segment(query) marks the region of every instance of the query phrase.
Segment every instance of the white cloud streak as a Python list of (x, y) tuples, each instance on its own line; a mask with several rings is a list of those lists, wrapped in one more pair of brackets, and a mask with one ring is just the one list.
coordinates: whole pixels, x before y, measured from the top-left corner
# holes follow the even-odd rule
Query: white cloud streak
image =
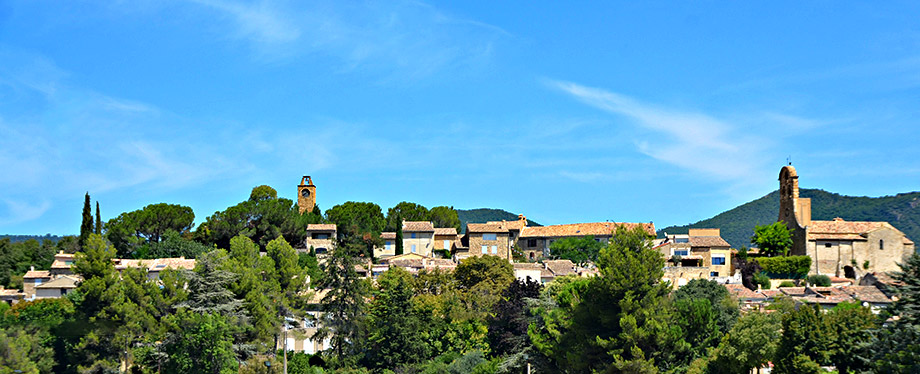
[(495, 42), (510, 35), (500, 28), (479, 22), (452, 17), (427, 4), (407, 1), (356, 3), (333, 3), (325, 6), (311, 5), (300, 2), (274, 2), (270, 1), (236, 2), (221, 0), (190, 0), (231, 20), (232, 35), (239, 39), (249, 41), (260, 57), (270, 61), (298, 59), (307, 56), (323, 55), (332, 57), (340, 62), (340, 71), (354, 71), (358, 69), (368, 69), (397, 75), (401, 78), (418, 79), (445, 69), (480, 65), (491, 57)]
[(549, 81), (549, 85), (587, 104), (610, 113), (630, 118), (638, 126), (658, 133), (662, 136), (653, 140), (636, 140), (635, 145), (639, 151), (654, 158), (690, 171), (699, 172), (724, 180), (740, 180), (754, 176), (760, 172), (761, 144), (758, 140), (747, 136), (741, 136), (734, 130), (738, 126), (705, 114), (676, 110), (644, 103), (624, 95), (600, 89), (563, 81)]

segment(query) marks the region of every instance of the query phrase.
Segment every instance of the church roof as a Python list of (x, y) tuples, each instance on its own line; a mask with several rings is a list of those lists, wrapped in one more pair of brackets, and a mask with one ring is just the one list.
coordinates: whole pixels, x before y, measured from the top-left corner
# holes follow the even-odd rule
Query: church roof
[(866, 236), (869, 232), (881, 229), (890, 229), (904, 236), (902, 232), (887, 222), (855, 221), (846, 221), (840, 218), (836, 218), (831, 221), (812, 221), (808, 228), (808, 240), (866, 240)]

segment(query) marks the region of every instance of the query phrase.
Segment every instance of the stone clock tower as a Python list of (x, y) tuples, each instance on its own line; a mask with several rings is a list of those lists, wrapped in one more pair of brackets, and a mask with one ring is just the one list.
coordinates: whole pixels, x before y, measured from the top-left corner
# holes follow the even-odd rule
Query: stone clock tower
[(310, 176), (303, 176), (299, 186), (298, 187), (298, 205), (300, 214), (307, 212), (312, 212), (312, 211), (316, 205), (316, 195), (315, 197), (316, 188), (313, 184)]

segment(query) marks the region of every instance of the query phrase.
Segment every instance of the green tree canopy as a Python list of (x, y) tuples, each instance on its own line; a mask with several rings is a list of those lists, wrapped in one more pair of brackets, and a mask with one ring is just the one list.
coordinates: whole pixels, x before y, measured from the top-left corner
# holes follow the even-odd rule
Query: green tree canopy
[(442, 206), (436, 206), (429, 210), (429, 219), (436, 228), (455, 228), (459, 234), (461, 231), (461, 220), (460, 222), (458, 211), (452, 207)]
[(429, 221), (429, 210), (424, 206), (414, 203), (404, 201), (399, 203), (395, 206), (388, 209), (386, 216), (386, 224), (385, 231), (396, 231), (400, 220), (403, 221)]
[(577, 264), (584, 264), (590, 261), (596, 261), (601, 248), (605, 246), (596, 240), (592, 235), (582, 237), (567, 237), (553, 241), (550, 245), (550, 253), (554, 258), (563, 259), (567, 259)]
[(760, 253), (770, 256), (786, 255), (793, 244), (792, 237), (792, 231), (782, 222), (775, 222), (769, 225), (756, 225), (754, 235), (751, 239), (751, 243), (758, 246)]
[(109, 220), (106, 224), (106, 237), (115, 246), (120, 257), (128, 257), (139, 249), (140, 245), (159, 243), (168, 231), (173, 231), (183, 234), (189, 233), (194, 224), (195, 215), (190, 207), (173, 204), (159, 203), (148, 205), (139, 210), (123, 213), (116, 217)]

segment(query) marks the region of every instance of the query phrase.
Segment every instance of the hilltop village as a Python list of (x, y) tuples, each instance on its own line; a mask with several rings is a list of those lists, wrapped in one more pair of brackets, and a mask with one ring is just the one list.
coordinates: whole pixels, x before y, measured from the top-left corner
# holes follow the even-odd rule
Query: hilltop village
[[(287, 353), (312, 357), (307, 367), (330, 367), (319, 356), (347, 368), (342, 359), (372, 360), (377, 369), (392, 369), (418, 360), (391, 352), (363, 353), (348, 352), (357, 333), (345, 304), (369, 302), (369, 320), (360, 323), (386, 323), (391, 316), (372, 306), (397, 294), (387, 294), (401, 282), (414, 282), (414, 289), (398, 308), (420, 308), (449, 322), (463, 308), (492, 310), (462, 333), (448, 329), (440, 332), (456, 340), (439, 342), (428, 357), (438, 357), (438, 349), (463, 355), (478, 351), (480, 363), (519, 365), (546, 359), (544, 372), (575, 372), (600, 366), (580, 366), (539, 345), (566, 343), (563, 335), (552, 335), (548, 325), (514, 319), (526, 314), (547, 323), (555, 318), (523, 307), (524, 297), (537, 300), (541, 289), (563, 288), (595, 278), (657, 274), (649, 283), (674, 296), (691, 289), (704, 288), (736, 305), (735, 313), (770, 313), (776, 303), (816, 306), (816, 310), (834, 311), (841, 305), (861, 306), (870, 315), (883, 315), (898, 299), (898, 287), (905, 283), (895, 275), (916, 250), (913, 242), (888, 222), (849, 221), (843, 217), (828, 221), (811, 220), (811, 200), (799, 197), (798, 174), (791, 164), (780, 169), (780, 214), (775, 225), (758, 228), (753, 242), (761, 247), (734, 248), (720, 236), (720, 227), (690, 229), (688, 233), (657, 236), (653, 222), (587, 222), (542, 226), (529, 225), (526, 217), (460, 225), (453, 210), (445, 208), (447, 219), (425, 219), (405, 208), (376, 223), (391, 230), (361, 230), (368, 221), (367, 203), (346, 203), (321, 214), (316, 204), (317, 186), (305, 175), (297, 187), (296, 216), (300, 226), (299, 240), (288, 243), (283, 237), (284, 224), (266, 230), (256, 221), (227, 228), (235, 208), (214, 214), (194, 232), (184, 232), (186, 245), (198, 248), (176, 257), (157, 257), (155, 253), (178, 254), (158, 243), (183, 239), (176, 234), (156, 233), (158, 239), (122, 228), (145, 219), (142, 213), (126, 213), (102, 226), (97, 210), (96, 236), (88, 235), (77, 250), (57, 252), (47, 269), (32, 267), (22, 275), (20, 289), (0, 289), (0, 298), (14, 310), (45, 300), (83, 300), (94, 292), (82, 289), (91, 281), (112, 273), (117, 280), (136, 276), (135, 282), (148, 282), (188, 300), (176, 304), (214, 311), (236, 304), (246, 321), (254, 317), (253, 295), (242, 291), (246, 282), (271, 281), (275, 291), (257, 291), (274, 295), (257, 308), (298, 310), (266, 317), (261, 335), (249, 338), (280, 352), (287, 366)], [(512, 306), (518, 311), (504, 337), (491, 335), (491, 324)], [(117, 358), (110, 366), (142, 371), (151, 358), (142, 356)], [(445, 301), (432, 301), (457, 286), (462, 295), (486, 299), (456, 299), (451, 302), (470, 305), (452, 312)], [(632, 248), (653, 257), (633, 264), (611, 254), (612, 248)], [(270, 187), (256, 187), (248, 204), (259, 204), (277, 200)], [(379, 291), (346, 296), (356, 282), (364, 282)], [(513, 364), (506, 361), (525, 346), (541, 359), (516, 358)], [(676, 360), (688, 365), (708, 357), (703, 351)], [(693, 332), (684, 342), (704, 338), (693, 334), (721, 336), (729, 326), (723, 326), (723, 332)], [(767, 357), (744, 364), (750, 369), (773, 365)], [(262, 357), (255, 353), (235, 354), (241, 371), (247, 358)], [(178, 213), (153, 215), (152, 221), (178, 219), (182, 209)], [(383, 330), (376, 337), (405, 338), (401, 333)], [(210, 294), (197, 295), (201, 287), (217, 287)], [(236, 267), (268, 268), (252, 274)], [(560, 299), (551, 297), (554, 308), (565, 308)], [(841, 363), (831, 360), (809, 359), (823, 365)], [(520, 287), (516, 302), (508, 291)], [(222, 277), (230, 277), (211, 286), (205, 284)], [(495, 286), (512, 280), (519, 286)], [(140, 335), (125, 344), (141, 344)], [(156, 352), (168, 357), (166, 349), (152, 348)], [(402, 340), (398, 344), (429, 344)], [(721, 347), (714, 339), (709, 349)], [(454, 357), (443, 364), (455, 365)], [(281, 360), (272, 353), (269, 360)], [(145, 239), (153, 245), (140, 245)]]

